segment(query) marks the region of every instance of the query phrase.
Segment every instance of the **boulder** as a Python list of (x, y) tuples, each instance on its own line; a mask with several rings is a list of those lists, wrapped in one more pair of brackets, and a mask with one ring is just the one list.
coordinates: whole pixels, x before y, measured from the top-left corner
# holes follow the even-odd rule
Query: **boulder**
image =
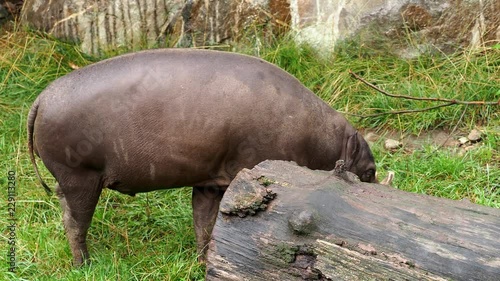
[(254, 25), (259, 26), (267, 23), (272, 16), (284, 26), (288, 16), (284, 14), (287, 0), (278, 0), (264, 1), (196, 0), (142, 0), (134, 1), (112, 0), (95, 1), (87, 0), (26, 0), (22, 19), (24, 23), (36, 29), (41, 30), (63, 40), (78, 42), (85, 53), (98, 54), (104, 51), (123, 47), (130, 48), (140, 48), (156, 46), (161, 47), (169, 46), (196, 47), (218, 44), (236, 40), (245, 35), (245, 29)]
[(308, 42), (320, 50), (329, 51), (342, 39), (353, 38), (364, 45), (380, 50), (382, 44), (395, 53), (403, 57), (416, 57), (422, 53), (437, 50), (447, 53), (454, 52), (461, 48), (482, 46), (485, 42), (494, 43), (500, 41), (500, 0), (428, 0), (424, 1), (406, 0), (384, 1), (379, 0), (367, 1), (322, 0), (318, 1), (291, 0), (291, 6), (292, 29), (296, 31), (296, 40)]

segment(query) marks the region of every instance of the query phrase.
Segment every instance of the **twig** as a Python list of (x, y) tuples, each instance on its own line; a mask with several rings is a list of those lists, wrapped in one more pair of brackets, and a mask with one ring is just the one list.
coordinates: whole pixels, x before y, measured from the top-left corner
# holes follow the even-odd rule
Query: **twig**
[[(452, 99), (440, 98), (413, 97), (413, 96), (391, 94), (379, 88), (373, 84), (365, 80), (361, 77), (355, 73), (349, 70), (349, 74), (358, 80), (362, 82), (373, 89), (385, 95), (390, 97), (407, 99), (412, 100), (430, 101), (447, 102), (448, 104), (442, 106), (446, 106), (454, 104), (475, 105), (500, 105), (500, 100), (495, 102), (477, 101), (464, 101)], [(433, 109), (438, 107), (431, 107), (425, 110)], [(423, 109), (418, 111), (424, 111)], [(372, 117), (371, 115), (366, 117)], [(407, 113), (406, 111), (402, 113)]]
[(436, 148), (434, 150), (431, 154), (427, 155), (427, 158), (429, 158), (433, 155), (445, 145), (446, 143), (454, 133), (458, 127), (458, 126), (461, 122), (467, 110), (467, 107), (469, 106), (466, 105), (458, 121), (452, 130), (448, 135), (446, 139)]
[(439, 105), (425, 108), (421, 109), (410, 110), (392, 111), (377, 113), (373, 114), (361, 115), (350, 113), (344, 112), (344, 114), (355, 116), (361, 118), (374, 117), (392, 114), (402, 114), (420, 112), (436, 109), (437, 108), (455, 105), (456, 103), (449, 102), (449, 103)]

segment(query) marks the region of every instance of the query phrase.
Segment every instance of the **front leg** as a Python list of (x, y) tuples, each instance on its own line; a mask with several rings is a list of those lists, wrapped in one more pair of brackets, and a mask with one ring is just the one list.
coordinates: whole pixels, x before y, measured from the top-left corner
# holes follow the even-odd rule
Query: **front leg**
[(192, 198), (193, 216), (197, 245), (198, 255), (199, 255), (198, 259), (200, 263), (204, 263), (206, 260), (206, 254), (210, 240), (212, 231), (217, 217), (220, 202), (227, 187), (212, 186), (214, 187), (193, 187)]

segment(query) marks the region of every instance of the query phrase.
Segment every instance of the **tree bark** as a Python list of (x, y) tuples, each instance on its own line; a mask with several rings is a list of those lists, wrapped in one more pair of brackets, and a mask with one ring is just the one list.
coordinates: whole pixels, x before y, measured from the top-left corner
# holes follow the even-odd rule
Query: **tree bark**
[(208, 251), (206, 280), (450, 280), (500, 280), (500, 210), (473, 204), (467, 201), (457, 201), (406, 192), (384, 185), (357, 182), (355, 178), (342, 176), (334, 172), (310, 170), (285, 161), (264, 161), (251, 170), (243, 169), (231, 184), (223, 199)]

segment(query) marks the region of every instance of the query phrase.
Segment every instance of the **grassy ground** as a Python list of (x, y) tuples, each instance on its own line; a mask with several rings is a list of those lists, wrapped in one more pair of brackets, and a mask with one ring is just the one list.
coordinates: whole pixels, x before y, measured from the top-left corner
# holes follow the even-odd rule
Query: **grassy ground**
[[(31, 103), (48, 83), (72, 70), (71, 65), (83, 66), (99, 59), (82, 55), (76, 47), (49, 39), (34, 33), (17, 32), (4, 34), (0, 39), (0, 165), (0, 185), (7, 187), (7, 171), (16, 171), (16, 224), (17, 275), (7, 273), (4, 246), (0, 258), (0, 280), (200, 280), (204, 277), (203, 267), (197, 264), (191, 215), (190, 188), (154, 192), (131, 197), (107, 190), (101, 196), (88, 238), (90, 252), (93, 257), (93, 265), (83, 269), (72, 269), (71, 256), (63, 231), (58, 200), (54, 197), (47, 197), (35, 176), (26, 152), (26, 116)], [(347, 114), (369, 114), (392, 110), (424, 108), (432, 104), (393, 99), (383, 96), (350, 77), (348, 73), (349, 68), (382, 88), (396, 94), (453, 98), (463, 100), (500, 100), (500, 50), (492, 48), (449, 56), (428, 56), (413, 60), (403, 60), (349, 43), (340, 47), (332, 57), (320, 59), (311, 49), (298, 47), (286, 40), (276, 40), (257, 49), (242, 48), (238, 51), (258, 55), (286, 69), (335, 108)], [(352, 115), (346, 115), (357, 127), (375, 130), (379, 133), (389, 130), (410, 134), (422, 134), (431, 129), (449, 130), (457, 126), (456, 132), (466, 132), (477, 126), (487, 134), (480, 144), (462, 154), (455, 148), (440, 148), (430, 144), (411, 151), (403, 149), (388, 153), (383, 148), (381, 139), (372, 145), (379, 170), (383, 176), (389, 169), (396, 172), (395, 187), (407, 190), (455, 199), (469, 198), (473, 202), (500, 209), (500, 120), (500, 108), (492, 106), (451, 106), (432, 111), (403, 115), (387, 115), (370, 118), (359, 118)], [(53, 187), (54, 182), (51, 176), (43, 169), (44, 179)], [(8, 242), (9, 232), (5, 229), (1, 235), (2, 241)], [(2, 223), (9, 218), (5, 205), (2, 217)]]

